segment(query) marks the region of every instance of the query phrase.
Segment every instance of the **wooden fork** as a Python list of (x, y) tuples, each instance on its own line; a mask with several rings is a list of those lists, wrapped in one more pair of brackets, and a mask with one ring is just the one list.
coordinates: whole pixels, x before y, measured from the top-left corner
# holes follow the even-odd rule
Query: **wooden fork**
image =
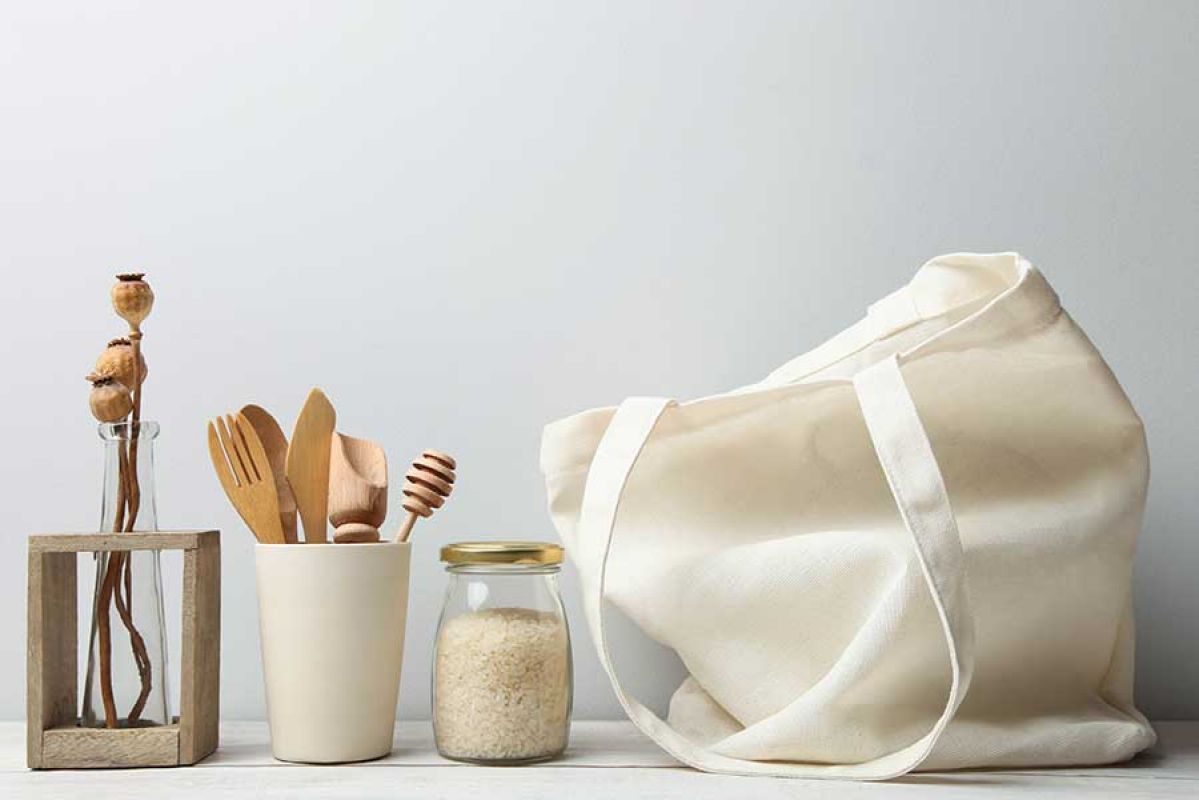
[(219, 418), (208, 424), (208, 441), (210, 456), (219, 480), (230, 501), (258, 540), (263, 543), (282, 544), (286, 542), (282, 528), (274, 476), (262, 442), (246, 417), (240, 413)]

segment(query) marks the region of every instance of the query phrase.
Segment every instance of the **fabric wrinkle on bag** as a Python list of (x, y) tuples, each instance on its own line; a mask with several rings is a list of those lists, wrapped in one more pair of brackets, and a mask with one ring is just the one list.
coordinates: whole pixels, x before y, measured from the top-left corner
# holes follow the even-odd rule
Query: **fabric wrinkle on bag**
[[(554, 523), (580, 573), (589, 630), (618, 697), (633, 723), (678, 759), (700, 769), (734, 774), (881, 779), (919, 770), (1100, 764), (1126, 760), (1155, 741), (1151, 727), (1133, 704), (1132, 563), (1147, 489), (1148, 457), (1142, 424), (1102, 357), (1061, 306), (1045, 278), (1018, 253), (941, 255), (924, 265), (909, 284), (872, 305), (863, 320), (752, 385), (682, 404), (662, 398), (631, 398), (619, 406), (583, 412), (546, 426), (541, 457)], [(665, 721), (625, 692), (609, 658), (605, 621), (608, 602), (680, 657), (690, 675), (675, 693)]]

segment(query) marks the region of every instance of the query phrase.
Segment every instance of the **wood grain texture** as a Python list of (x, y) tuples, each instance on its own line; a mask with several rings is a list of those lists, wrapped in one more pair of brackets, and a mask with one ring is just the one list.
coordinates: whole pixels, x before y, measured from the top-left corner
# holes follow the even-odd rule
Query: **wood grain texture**
[(216, 531), (185, 531), (165, 532), (161, 531), (150, 533), (42, 533), (29, 536), (29, 548), (31, 552), (100, 552), (146, 550), (186, 550), (198, 548), (202, 537), (218, 535)]
[(314, 388), (309, 394), (298, 418), (291, 438), (286, 461), (286, 475), (295, 498), (304, 529), (305, 542), (327, 542), (327, 516), (331, 447), (336, 421), (336, 413), (332, 405), (320, 389)]
[(194, 764), (217, 749), (219, 736), (220, 604), (220, 549), (218, 537), (209, 537), (202, 540), (198, 548), (186, 552), (184, 558), (182, 629), (180, 732), (178, 758), (179, 764)]
[[(104, 767), (171, 766), (194, 763), (214, 751), (218, 742), (220, 614), (220, 535), (216, 530), (173, 533), (84, 534), (37, 534), (29, 537), (26, 764), (33, 769), (75, 769)], [(97, 729), (77, 726), (78, 655), (77, 650), (77, 560), (79, 552), (146, 550), (184, 550), (184, 569), (181, 676), (182, 716), (178, 725), (127, 729)]]
[(87, 728), (70, 725), (44, 731), (42, 769), (75, 769), (133, 767), (177, 766), (179, 751), (179, 725), (173, 725), (127, 729)]
[(43, 766), (46, 760), (42, 730), (74, 721), (77, 710), (77, 554), (73, 552), (44, 552), (30, 547), (28, 557), (27, 700), (27, 763), (34, 768)]

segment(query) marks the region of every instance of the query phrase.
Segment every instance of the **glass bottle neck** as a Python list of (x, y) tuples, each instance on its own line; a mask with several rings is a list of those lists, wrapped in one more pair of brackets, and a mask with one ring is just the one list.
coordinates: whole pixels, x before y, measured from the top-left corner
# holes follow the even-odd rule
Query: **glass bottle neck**
[(156, 422), (142, 422), (135, 426), (130, 422), (100, 424), (99, 433), (104, 443), (104, 478), (100, 530), (106, 532), (157, 531), (157, 522), (154, 473), (154, 442), (160, 429)]

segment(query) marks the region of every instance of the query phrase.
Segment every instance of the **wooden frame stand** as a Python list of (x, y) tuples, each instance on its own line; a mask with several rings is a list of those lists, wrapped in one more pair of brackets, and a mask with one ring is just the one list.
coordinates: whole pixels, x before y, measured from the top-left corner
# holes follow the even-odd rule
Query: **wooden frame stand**
[[(220, 532), (208, 531), (111, 534), (39, 534), (28, 537), (27, 760), (32, 769), (70, 769), (192, 765), (212, 753), (218, 746), (220, 618)], [(134, 550), (184, 550), (180, 716), (174, 724), (157, 727), (121, 729), (87, 728), (78, 726), (77, 554)]]

